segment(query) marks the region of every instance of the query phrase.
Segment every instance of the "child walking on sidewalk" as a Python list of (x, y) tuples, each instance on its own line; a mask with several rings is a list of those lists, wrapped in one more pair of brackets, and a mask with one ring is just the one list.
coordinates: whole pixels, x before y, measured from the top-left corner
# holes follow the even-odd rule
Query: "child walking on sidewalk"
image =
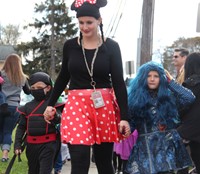
[(41, 72), (37, 72), (31, 76), (29, 81), (31, 92), (34, 98), (34, 99), (18, 109), (20, 113), (20, 120), (16, 131), (15, 140), (14, 146), (15, 154), (20, 154), (21, 152), (22, 137), (27, 133), (26, 142), (27, 140), (26, 154), (28, 161), (28, 174), (51, 174), (57, 155), (60, 149), (60, 135), (56, 129), (55, 125), (60, 122), (60, 118), (58, 116), (62, 109), (62, 104), (56, 104), (55, 107), (57, 110), (57, 114), (51, 122), (51, 124), (46, 123), (44, 119), (43, 113), (48, 103), (51, 92), (53, 87), (51, 79), (48, 74)]

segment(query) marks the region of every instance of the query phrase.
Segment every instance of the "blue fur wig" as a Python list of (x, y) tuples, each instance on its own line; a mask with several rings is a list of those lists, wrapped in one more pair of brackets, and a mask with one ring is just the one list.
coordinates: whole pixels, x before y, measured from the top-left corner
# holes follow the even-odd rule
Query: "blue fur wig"
[(177, 115), (177, 111), (175, 103), (175, 98), (173, 98), (171, 94), (172, 94), (168, 87), (170, 87), (169, 86), (165, 73), (163, 66), (161, 64), (151, 61), (144, 64), (140, 67), (138, 72), (136, 76), (130, 83), (130, 85), (128, 91), (129, 115), (131, 117), (144, 117), (148, 116), (148, 109), (151, 104), (152, 98), (150, 94), (150, 91), (148, 87), (147, 81), (148, 75), (150, 71), (154, 71), (158, 72), (160, 80), (158, 89), (154, 91), (156, 93), (157, 99), (157, 109), (159, 117), (163, 117), (161, 118), (165, 123), (166, 119), (175, 118)]

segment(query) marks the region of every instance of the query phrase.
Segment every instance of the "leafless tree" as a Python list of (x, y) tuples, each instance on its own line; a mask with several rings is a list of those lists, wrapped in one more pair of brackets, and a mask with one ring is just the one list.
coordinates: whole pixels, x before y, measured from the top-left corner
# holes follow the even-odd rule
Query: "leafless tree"
[(9, 24), (7, 26), (3, 27), (1, 27), (1, 32), (0, 43), (6, 45), (16, 45), (19, 38), (21, 34), (19, 31), (19, 25), (15, 25)]

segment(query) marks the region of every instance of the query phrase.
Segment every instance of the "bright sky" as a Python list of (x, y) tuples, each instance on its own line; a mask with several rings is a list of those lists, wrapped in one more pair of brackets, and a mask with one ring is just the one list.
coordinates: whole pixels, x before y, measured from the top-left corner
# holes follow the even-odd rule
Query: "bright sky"
[[(180, 37), (195, 37), (200, 35), (200, 33), (196, 33), (197, 12), (199, 0), (155, 0), (154, 26), (153, 51), (161, 50), (165, 47), (171, 45), (174, 41)], [(124, 2), (126, 1), (122, 17), (115, 34), (115, 40), (117, 40), (120, 45), (122, 52), (123, 60), (136, 60), (137, 54), (137, 40), (139, 35), (142, 4), (142, 0), (121, 0)], [(1, 0), (0, 11), (0, 25), (14, 24), (22, 26), (21, 27), (25, 24), (30, 23), (30, 21), (34, 15), (33, 11), (35, 2), (41, 2), (41, 0)], [(106, 32), (109, 23), (112, 18), (115, 8), (116, 10), (118, 0), (108, 0), (108, 5), (101, 10), (104, 26), (104, 32)], [(26, 32), (22, 30), (24, 34), (22, 39), (27, 39), (30, 34), (27, 36)], [(71, 4), (72, 0), (65, 0), (67, 4)]]

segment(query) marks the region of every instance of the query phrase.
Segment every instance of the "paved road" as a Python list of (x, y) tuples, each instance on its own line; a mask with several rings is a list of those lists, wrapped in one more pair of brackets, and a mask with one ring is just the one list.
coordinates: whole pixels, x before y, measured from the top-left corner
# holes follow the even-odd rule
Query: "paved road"
[[(70, 174), (71, 164), (71, 163), (67, 161), (63, 166), (61, 174)], [(93, 163), (91, 163), (89, 173), (87, 174), (99, 174), (97, 172), (96, 165)]]

